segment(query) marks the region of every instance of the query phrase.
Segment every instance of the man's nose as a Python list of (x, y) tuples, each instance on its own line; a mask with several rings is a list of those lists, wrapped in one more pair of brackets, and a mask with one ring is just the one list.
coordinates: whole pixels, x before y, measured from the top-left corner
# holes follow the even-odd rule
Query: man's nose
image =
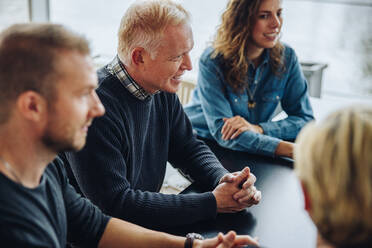
[(183, 60), (181, 67), (182, 70), (190, 70), (188, 71), (192, 70), (192, 64), (191, 59), (189, 53), (188, 53), (184, 55)]

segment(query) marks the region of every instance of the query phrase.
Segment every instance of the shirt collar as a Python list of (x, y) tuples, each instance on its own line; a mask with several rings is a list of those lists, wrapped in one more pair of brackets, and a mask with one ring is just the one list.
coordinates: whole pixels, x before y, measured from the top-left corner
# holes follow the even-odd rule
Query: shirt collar
[[(262, 60), (260, 64), (257, 67), (257, 68), (265, 64), (269, 63), (270, 58), (269, 49), (264, 49), (262, 56)], [(248, 63), (251, 64), (249, 65), (253, 67), (252, 68), (256, 69), (255, 64), (254, 66), (253, 62)]]
[[(115, 57), (107, 66), (108, 71), (114, 76), (118, 78), (119, 80), (131, 94), (140, 100), (144, 101), (145, 100), (149, 98), (153, 95), (145, 91), (143, 87), (142, 87), (137, 83), (135, 81), (129, 74), (120, 60), (118, 56), (115, 56)], [(153, 94), (160, 92), (158, 91)]]

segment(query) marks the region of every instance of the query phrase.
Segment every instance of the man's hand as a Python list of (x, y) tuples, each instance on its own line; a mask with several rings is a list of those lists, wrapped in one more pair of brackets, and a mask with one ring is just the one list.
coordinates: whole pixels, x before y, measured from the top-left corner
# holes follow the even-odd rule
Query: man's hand
[[(247, 207), (258, 204), (261, 199), (261, 192), (257, 190), (254, 184), (256, 180), (256, 178), (250, 171), (249, 167), (245, 167), (242, 171), (239, 172), (229, 173), (225, 175), (221, 178), (219, 183), (227, 182), (228, 183), (238, 183), (241, 187), (241, 189), (233, 195), (233, 199)], [(245, 175), (248, 175), (246, 179), (245, 180)]]
[(254, 125), (250, 123), (242, 117), (240, 116), (233, 116), (235, 117), (227, 118), (223, 118), (224, 124), (221, 130), (222, 138), (222, 139), (226, 140), (233, 139), (239, 136), (242, 132), (246, 131), (250, 131), (258, 133), (263, 134), (263, 129), (258, 125)]
[(194, 240), (193, 248), (222, 248), (239, 247), (249, 245), (259, 246), (257, 239), (252, 237), (248, 235), (238, 235), (238, 237), (234, 231), (231, 231), (225, 235), (224, 236), (221, 232), (215, 237), (211, 239), (201, 240)]
[(240, 211), (254, 204), (258, 203), (261, 197), (261, 194), (253, 185), (256, 179), (253, 174), (251, 174), (248, 167), (239, 172), (228, 174), (221, 178), (220, 183), (214, 190), (213, 193), (216, 199), (217, 205), (217, 212), (222, 213), (231, 213)]

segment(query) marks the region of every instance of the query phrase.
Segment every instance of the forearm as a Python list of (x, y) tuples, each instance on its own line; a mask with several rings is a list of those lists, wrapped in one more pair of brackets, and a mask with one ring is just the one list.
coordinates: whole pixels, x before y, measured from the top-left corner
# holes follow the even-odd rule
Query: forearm
[(294, 140), (297, 136), (300, 131), (305, 124), (312, 118), (304, 118), (296, 116), (290, 116), (285, 119), (279, 121), (273, 122), (271, 121), (258, 124), (262, 127), (264, 134), (268, 135), (269, 136), (284, 140)]
[(105, 230), (99, 243), (98, 247), (108, 247), (112, 248), (119, 247), (133, 247), (140, 248), (157, 247), (161, 248), (166, 247), (173, 248), (184, 247), (185, 238), (171, 235), (164, 233), (153, 231), (115, 218), (111, 218)]
[(174, 153), (170, 158), (169, 162), (176, 167), (181, 169), (184, 173), (191, 176), (193, 180), (204, 186), (205, 190), (213, 190), (218, 183), (219, 179), (228, 172), (221, 164), (213, 153), (207, 145), (205, 145), (203, 141), (197, 140), (183, 148), (181, 152)]
[(168, 161), (176, 167), (181, 169), (184, 173), (189, 175), (196, 181), (205, 187), (206, 190), (213, 190), (222, 176), (228, 172), (221, 164), (213, 153), (205, 143), (196, 138), (193, 132), (192, 125), (184, 112), (182, 106), (176, 103), (177, 109), (176, 113), (178, 113), (174, 118), (174, 125), (172, 129), (173, 130), (170, 136), (170, 147), (168, 155)]
[(221, 146), (233, 150), (247, 152), (254, 154), (258, 154), (268, 156), (275, 156), (275, 150), (277, 146), (281, 139), (276, 138), (250, 131), (246, 131), (242, 133), (237, 137), (233, 139), (225, 140), (222, 139), (222, 135), (219, 129), (216, 132), (212, 134), (217, 143)]
[(125, 194), (119, 194), (119, 197), (115, 198), (113, 193), (108, 201), (100, 207), (108, 214), (118, 218), (126, 220), (145, 227), (158, 230), (164, 228), (168, 228), (173, 226), (186, 225), (199, 221), (215, 217), (216, 213), (216, 202), (211, 192), (198, 194), (189, 194), (171, 195), (152, 192), (145, 192), (131, 189)]
[(290, 142), (282, 141), (278, 144), (278, 145), (275, 151), (275, 154), (278, 156), (284, 156), (288, 157), (293, 158), (293, 156), (294, 144)]

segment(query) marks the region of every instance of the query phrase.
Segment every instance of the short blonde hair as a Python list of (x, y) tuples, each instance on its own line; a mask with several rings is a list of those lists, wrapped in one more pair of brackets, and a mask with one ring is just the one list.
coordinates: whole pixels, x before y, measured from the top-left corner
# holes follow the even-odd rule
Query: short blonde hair
[(331, 115), (322, 123), (317, 124), (313, 123), (308, 125), (299, 135), (294, 155), (295, 159), (295, 170), (309, 195), (311, 208), (310, 215), (323, 238), (336, 245), (341, 246), (345, 245), (370, 244), (372, 235), (372, 107), (354, 106), (337, 112)]
[(132, 50), (136, 47), (142, 47), (151, 54), (152, 58), (156, 58), (156, 51), (160, 44), (163, 33), (165, 29), (168, 25), (177, 25), (187, 23), (189, 22), (190, 18), (189, 14), (181, 5), (169, 0), (148, 0), (146, 1), (137, 1), (129, 7), (121, 21), (118, 33), (118, 53), (119, 57), (125, 64), (129, 64)]

